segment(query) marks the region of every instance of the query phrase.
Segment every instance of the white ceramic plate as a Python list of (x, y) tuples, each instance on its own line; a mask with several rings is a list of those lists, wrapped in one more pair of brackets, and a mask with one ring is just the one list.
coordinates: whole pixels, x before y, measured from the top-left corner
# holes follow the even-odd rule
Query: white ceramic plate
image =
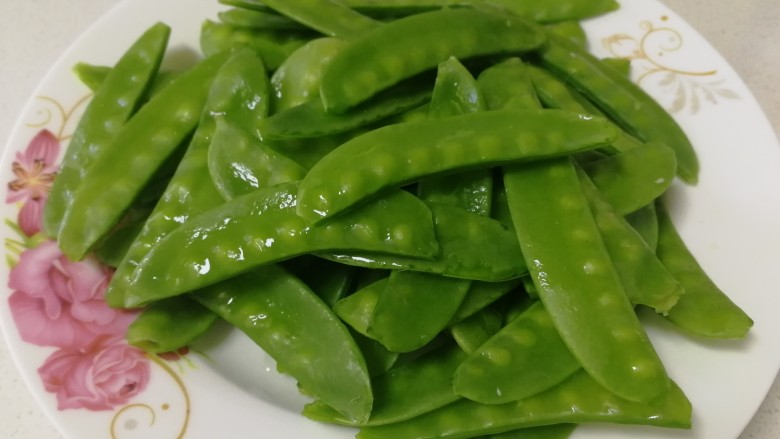
[[(602, 56), (631, 56), (635, 80), (672, 111), (701, 154), (702, 171), (696, 188), (677, 185), (671, 193), (673, 214), (684, 238), (713, 279), (756, 320), (755, 326), (746, 341), (730, 342), (703, 341), (678, 334), (652, 316), (643, 316), (652, 338), (669, 371), (694, 404), (694, 429), (687, 431), (611, 426), (583, 426), (573, 438), (676, 438), (731, 439), (737, 437), (760, 404), (780, 366), (780, 347), (776, 342), (780, 324), (775, 312), (780, 302), (772, 287), (780, 284), (780, 271), (775, 267), (780, 246), (780, 206), (776, 194), (780, 187), (780, 148), (764, 115), (739, 77), (709, 45), (679, 17), (655, 0), (623, 0), (622, 10), (586, 24), (593, 51)], [(1, 283), (7, 286), (11, 270), (18, 293), (6, 287), (0, 294), (21, 299), (28, 342), (24, 341), (7, 305), (0, 307), (0, 322), (15, 361), (35, 397), (67, 438), (246, 438), (251, 437), (339, 439), (351, 438), (354, 431), (316, 424), (297, 414), (303, 402), (292, 381), (275, 374), (273, 362), (241, 335), (221, 326), (199, 345), (206, 355), (192, 353), (158, 362), (140, 356), (125, 344), (99, 342), (96, 335), (112, 332), (104, 322), (85, 322), (100, 314), (100, 297), (84, 297), (84, 288), (99, 288), (106, 275), (94, 266), (68, 265), (51, 246), (23, 237), (24, 233), (9, 225), (0, 229), (10, 262), (21, 260), (12, 271), (7, 263), (0, 268)], [(35, 217), (41, 180), (28, 177), (52, 172), (89, 94), (69, 71), (77, 61), (111, 65), (125, 48), (154, 21), (164, 21), (173, 27), (171, 64), (192, 56), (197, 44), (200, 22), (220, 9), (214, 0), (126, 0), (88, 30), (54, 66), (20, 117), (0, 166), (0, 182), (15, 182), (0, 210), (9, 223), (22, 224), (29, 234)]]

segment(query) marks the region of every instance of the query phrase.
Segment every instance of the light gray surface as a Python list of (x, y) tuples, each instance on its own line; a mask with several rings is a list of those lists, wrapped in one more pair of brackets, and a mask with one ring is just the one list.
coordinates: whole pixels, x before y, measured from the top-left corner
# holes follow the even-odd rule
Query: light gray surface
[[(19, 113), (53, 62), (88, 25), (116, 4), (117, 0), (80, 0), (76, 2), (57, 0), (0, 0), (0, 131), (0, 147), (4, 147)], [(780, 61), (780, 2), (773, 0), (665, 0), (666, 4), (683, 17), (707, 39), (734, 67), (752, 91), (765, 111), (776, 132), (780, 133)], [(0, 439), (57, 439), (61, 437), (40, 410), (22, 382), (11, 360), (4, 342), (0, 341)], [(740, 439), (755, 439), (780, 438), (780, 381), (776, 381), (758, 413)]]

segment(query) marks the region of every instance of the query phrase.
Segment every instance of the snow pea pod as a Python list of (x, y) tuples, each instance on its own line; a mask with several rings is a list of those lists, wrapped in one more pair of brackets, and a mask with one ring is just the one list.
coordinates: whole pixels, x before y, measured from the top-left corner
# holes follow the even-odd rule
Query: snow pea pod
[(489, 0), (488, 3), (502, 7), (511, 12), (520, 16), (526, 17), (540, 23), (548, 23), (564, 21), (571, 21), (594, 17), (618, 9), (619, 5), (616, 0), (528, 0), (524, 1), (512, 0)]
[(580, 369), (580, 364), (567, 347), (555, 328), (549, 314), (541, 302), (537, 301), (488, 340), (469, 356), (459, 367), (454, 376), (453, 386), (456, 393), (471, 400), (487, 404), (499, 404), (523, 399), (554, 387)]
[(450, 327), (450, 332), (456, 342), (465, 353), (471, 354), (479, 348), (499, 331), (503, 325), (503, 316), (499, 311), (488, 307)]
[(218, 18), (224, 23), (234, 26), (251, 28), (259, 30), (283, 30), (300, 31), (306, 29), (305, 26), (287, 17), (274, 12), (260, 11), (242, 8), (233, 8), (231, 9), (218, 12)]
[(262, 59), (267, 68), (272, 71), (279, 67), (288, 56), (312, 38), (308, 33), (281, 31), (262, 31), (215, 22), (207, 19), (201, 26), (200, 39), (200, 47), (205, 55), (209, 56), (235, 48), (236, 46), (245, 45), (255, 50)]
[(151, 353), (160, 353), (171, 352), (186, 346), (209, 329), (217, 321), (217, 315), (213, 313), (188, 297), (177, 297), (155, 303), (144, 309), (128, 329), (126, 337), (128, 343)]
[(545, 26), (547, 30), (558, 36), (566, 39), (580, 47), (587, 50), (588, 44), (587, 36), (582, 26), (579, 21), (563, 21)]
[(315, 165), (301, 183), (297, 211), (300, 216), (314, 222), (330, 217), (387, 188), (397, 186), (439, 173), (563, 155), (593, 148), (609, 143), (617, 137), (617, 130), (605, 120), (557, 110), (509, 110), (476, 113), (412, 123), (386, 126), (357, 137), (340, 146)]
[(261, 189), (234, 199), (193, 218), (168, 234), (149, 252), (135, 271), (131, 289), (125, 296), (125, 306), (135, 306), (201, 288), (263, 265), (281, 261), (310, 252), (337, 249), (345, 249), (394, 254), (423, 258), (434, 257), (438, 251), (430, 211), (420, 200), (404, 191), (397, 191), (327, 223), (313, 226), (295, 214), (297, 183)]
[(380, 25), (380, 23), (349, 8), (339, 1), (333, 0), (298, 0), (293, 2), (285, 0), (263, 0), (262, 4), (310, 28), (329, 36), (348, 39), (358, 36)]
[(654, 202), (630, 214), (625, 217), (628, 222), (637, 232), (642, 238), (649, 248), (655, 252), (657, 248), (659, 233), (659, 228), (656, 210), (655, 206)]
[[(202, 110), (198, 127), (185, 153), (165, 191), (137, 237), (128, 250), (122, 262), (118, 267), (106, 292), (106, 301), (111, 306), (120, 307), (124, 305), (124, 296), (136, 267), (152, 247), (171, 231), (195, 215), (223, 203), (223, 199), (208, 176), (208, 154), (216, 124), (214, 114), (222, 114), (232, 116), (239, 120), (250, 119), (255, 112), (247, 106), (247, 102), (256, 102), (261, 115), (263, 103), (257, 101), (258, 95), (252, 91), (257, 87), (252, 80), (259, 80), (262, 71), (256, 71), (262, 65), (252, 50), (246, 49), (235, 53), (218, 71), (209, 87), (208, 96)], [(248, 68), (252, 73), (246, 74)]]
[(584, 423), (589, 422), (649, 425), (670, 428), (691, 428), (691, 404), (678, 386), (673, 384), (667, 392), (650, 402), (642, 403), (627, 401), (604, 389), (584, 372), (578, 372), (557, 387), (517, 402), (502, 404), (485, 405), (464, 399), (439, 409), (406, 421), (383, 426), (363, 427), (357, 435), (357, 439), (427, 439), (438, 438), (459, 439), (501, 433), (521, 428), (563, 423)]
[(333, 307), (334, 312), (347, 324), (359, 333), (368, 337), (368, 329), (377, 303), (381, 294), (388, 282), (388, 278), (383, 278), (370, 283), (352, 294), (338, 301)]
[(528, 67), (519, 58), (513, 57), (484, 70), (478, 77), (478, 86), (486, 101), (486, 106), (490, 111), (513, 109), (535, 109), (540, 107), (539, 99), (528, 79)]
[(562, 338), (583, 367), (599, 383), (623, 398), (635, 401), (648, 401), (667, 389), (669, 380), (662, 364), (637, 318), (618, 277), (582, 190), (574, 165), (569, 158), (515, 167), (504, 175), (512, 217), (521, 247), (539, 295)]
[(318, 421), (351, 426), (376, 426), (401, 422), (432, 411), (451, 403), (460, 398), (452, 391), (451, 377), (458, 366), (467, 356), (456, 344), (450, 343), (436, 349), (411, 362), (400, 365), (391, 369), (385, 374), (378, 377), (373, 381), (374, 397), (374, 405), (372, 413), (367, 422), (359, 424), (346, 419), (331, 408), (321, 402), (317, 401), (304, 407), (303, 415)]
[(535, 49), (545, 41), (544, 32), (534, 24), (518, 17), (463, 8), (459, 9), (443, 9), (406, 17), (378, 27), (356, 38), (335, 57), (324, 72), (321, 89), (322, 100), (327, 111), (339, 113), (355, 106), (379, 92), (404, 79), (432, 68), (451, 57), (462, 59), (480, 55), (521, 52)]
[(139, 110), (122, 128), (111, 141), (109, 154), (103, 152), (83, 174), (62, 222), (59, 237), (59, 244), (65, 254), (73, 260), (81, 259), (93, 245), (113, 227), (149, 179), (166, 159), (196, 127), (212, 81), (218, 70), (229, 56), (227, 52), (206, 59), (178, 78)]
[(412, 80), (392, 88), (376, 96), (372, 99), (346, 112), (337, 114), (325, 110), (319, 100), (310, 100), (294, 107), (278, 112), (266, 120), (259, 129), (262, 139), (280, 140), (317, 137), (343, 133), (374, 123), (417, 107), (429, 100), (431, 94), (429, 86), (421, 81)]
[(554, 424), (537, 427), (532, 427), (514, 430), (503, 433), (495, 434), (479, 438), (480, 439), (567, 439), (576, 428), (577, 424)]
[[(112, 149), (120, 148), (115, 141), (122, 131), (123, 127), (135, 112), (158, 70), (168, 42), (170, 28), (165, 24), (157, 23), (144, 32), (122, 56), (101, 83), (79, 122), (71, 139), (60, 169), (49, 193), (43, 214), (43, 228), (50, 237), (58, 238), (77, 191), (95, 163), (100, 161), (100, 156), (113, 154)], [(82, 256), (75, 252), (70, 256)]]
[[(112, 67), (91, 64), (80, 62), (73, 66), (74, 72), (80, 81), (92, 91), (96, 92), (112, 71)], [(175, 79), (181, 73), (176, 71), (158, 71), (156, 76), (152, 80), (144, 97), (150, 97), (156, 94)]]
[(293, 376), (306, 390), (329, 404), (349, 419), (359, 422), (367, 420), (371, 412), (373, 397), (368, 370), (362, 354), (349, 332), (327, 306), (301, 281), (276, 265), (270, 265), (198, 291), (192, 295), (194, 299), (245, 333), (277, 362), (283, 370)]
[(514, 279), (509, 281), (497, 282), (473, 282), (470, 289), (450, 323), (455, 324), (467, 318), (483, 309), (510, 292), (520, 285), (520, 279)]
[(676, 168), (676, 157), (674, 151), (669, 147), (661, 143), (651, 142), (629, 150), (582, 165), (584, 170), (610, 205), (621, 215), (627, 215), (649, 204), (666, 192), (674, 179)]
[(279, 67), (273, 74), (271, 78), (271, 83), (274, 90), (272, 107), (274, 113), (285, 110), (315, 99), (319, 97), (319, 91), (322, 73), (325, 67), (332, 59), (346, 44), (344, 40), (333, 38), (318, 38), (308, 42), (293, 52)]
[(690, 333), (703, 337), (733, 339), (744, 338), (753, 324), (753, 320), (720, 289), (709, 277), (698, 263), (679, 235), (663, 203), (659, 201), (656, 206), (659, 226), (658, 256), (661, 261), (685, 288), (686, 292), (665, 317), (678, 327)]
[(440, 246), (440, 252), (434, 259), (404, 258), (395, 255), (389, 256), (359, 252), (330, 252), (317, 255), (346, 264), (370, 268), (419, 271), (464, 279), (479, 280), (495, 282), (513, 279), (527, 273), (527, 269), (514, 234), (497, 221), (450, 206), (430, 204), (433, 215), (435, 233)]
[(657, 141), (666, 144), (675, 151), (677, 163), (677, 175), (685, 182), (695, 184), (698, 178), (699, 164), (695, 151), (684, 131), (666, 111), (640, 88), (619, 72), (608, 66), (604, 66), (597, 58), (573, 44), (560, 38), (550, 36), (548, 44), (539, 52), (541, 62), (555, 74), (581, 92), (627, 132), (646, 142)]

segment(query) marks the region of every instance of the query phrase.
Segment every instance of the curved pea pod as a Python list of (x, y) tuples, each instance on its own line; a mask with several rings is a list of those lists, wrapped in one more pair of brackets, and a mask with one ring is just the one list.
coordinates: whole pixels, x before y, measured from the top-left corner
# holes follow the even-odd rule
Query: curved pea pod
[(732, 339), (744, 338), (753, 325), (753, 320), (721, 290), (714, 283), (703, 270), (680, 237), (663, 203), (659, 201), (656, 206), (659, 225), (658, 256), (661, 261), (685, 288), (686, 292), (665, 317), (678, 327), (690, 333), (704, 337)]
[(306, 29), (305, 26), (287, 17), (271, 11), (271, 12), (263, 10), (258, 11), (244, 8), (234, 8), (218, 12), (218, 17), (221, 22), (234, 26), (251, 28), (259, 30), (281, 30), (300, 31)]
[(654, 202), (630, 214), (625, 217), (628, 222), (635, 231), (639, 234), (650, 249), (654, 252), (656, 251), (659, 237), (659, 227), (656, 210)]
[(196, 127), (207, 97), (212, 80), (230, 54), (224, 53), (207, 59), (178, 78), (139, 110), (116, 135), (108, 148), (96, 158), (81, 176), (81, 180), (63, 219), (59, 235), (59, 244), (65, 254), (72, 260), (78, 260), (103, 236), (112, 228), (155, 172)]
[(580, 369), (580, 364), (571, 353), (555, 328), (549, 314), (541, 303), (537, 301), (483, 344), (464, 361), (455, 373), (453, 386), (456, 393), (471, 400), (487, 404), (498, 404), (520, 400), (547, 390), (557, 385)]
[(503, 315), (498, 311), (491, 308), (485, 308), (479, 312), (455, 324), (450, 327), (450, 333), (460, 348), (469, 355), (475, 351), (499, 331), (503, 325)]
[(294, 107), (278, 112), (266, 120), (259, 129), (262, 139), (281, 140), (300, 138), (308, 138), (339, 134), (360, 128), (415, 108), (426, 102), (430, 99), (430, 87), (422, 81), (411, 80), (399, 85), (376, 96), (372, 99), (346, 112), (338, 114), (326, 111), (319, 100), (310, 100)]
[(383, 278), (370, 283), (352, 294), (338, 301), (333, 307), (334, 312), (347, 324), (359, 333), (368, 337), (368, 329), (377, 303), (389, 280), (388, 278)]
[[(135, 112), (158, 70), (168, 42), (171, 28), (159, 22), (147, 30), (122, 56), (101, 82), (79, 122), (71, 139), (60, 169), (49, 193), (43, 214), (43, 228), (50, 237), (58, 238), (68, 213), (73, 203), (76, 192), (95, 163), (99, 161), (102, 155), (112, 154), (112, 150), (117, 149), (115, 139), (122, 134), (122, 128)], [(76, 253), (70, 256), (81, 256)]]
[(275, 265), (270, 265), (241, 276), (211, 286), (194, 293), (192, 297), (213, 312), (245, 333), (277, 362), (281, 368), (291, 375), (308, 391), (329, 404), (349, 419), (359, 422), (367, 420), (371, 412), (373, 397), (368, 370), (362, 354), (349, 332), (328, 307), (298, 279)]
[(469, 291), (450, 322), (453, 325), (471, 316), (485, 308), (517, 287), (520, 283), (519, 278), (507, 281), (499, 282), (473, 282)]
[(393, 368), (373, 381), (374, 397), (374, 405), (372, 413), (367, 422), (361, 423), (352, 422), (322, 402), (316, 401), (304, 407), (303, 414), (313, 420), (351, 426), (372, 426), (385, 425), (404, 421), (445, 406), (460, 398), (452, 391), (451, 377), (458, 366), (467, 356), (457, 345), (451, 343), (426, 354), (412, 362), (406, 363)]
[(594, 148), (611, 142), (618, 134), (616, 129), (605, 120), (557, 110), (507, 110), (475, 113), (465, 115), (383, 127), (354, 138), (334, 150), (313, 167), (301, 183), (297, 211), (300, 216), (314, 222), (330, 217), (387, 188), (401, 185), (432, 175), (464, 169), (475, 168), (563, 155)]
[(417, 271), (464, 279), (479, 280), (494, 282), (514, 279), (528, 272), (515, 235), (500, 223), (492, 219), (468, 212), (456, 207), (431, 204), (429, 206), (433, 214), (435, 233), (440, 246), (440, 251), (434, 259), (406, 258), (394, 255), (390, 256), (360, 252), (333, 252), (317, 254), (323, 257), (347, 264), (370, 268)]
[(423, 258), (434, 257), (438, 251), (430, 211), (420, 200), (404, 191), (396, 191), (342, 217), (318, 226), (312, 226), (295, 214), (297, 184), (286, 184), (259, 190), (237, 198), (194, 217), (164, 237), (147, 255), (135, 270), (130, 290), (125, 295), (125, 305), (131, 307), (201, 288), (261, 266), (317, 251), (344, 249), (393, 254)]
[(305, 43), (312, 38), (307, 33), (278, 31), (262, 31), (215, 22), (207, 19), (201, 26), (200, 41), (200, 47), (205, 55), (209, 56), (244, 45), (248, 46), (258, 53), (269, 70), (274, 70), (280, 66), (284, 60)]
[(622, 285), (589, 207), (571, 159), (566, 158), (515, 167), (503, 174), (512, 216), (521, 247), (539, 295), (561, 337), (585, 370), (599, 383), (622, 398), (634, 401), (649, 401), (668, 389), (669, 379), (663, 366), (640, 323)]
[(655, 253), (629, 224), (601, 195), (596, 187), (584, 173), (580, 171), (580, 178), (582, 187), (613, 263), (628, 297), (631, 303), (636, 305), (640, 304), (653, 308), (657, 313), (666, 314), (675, 306), (681, 296), (684, 296), (685, 290), (658, 258)]
[(79, 62), (73, 66), (73, 72), (79, 80), (83, 84), (92, 91), (95, 92), (102, 84), (112, 70), (112, 67), (95, 65), (83, 62)]
[(530, 0), (526, 1), (510, 0), (489, 0), (493, 5), (500, 6), (513, 13), (533, 20), (540, 23), (548, 23), (578, 20), (595, 17), (618, 9), (620, 4), (614, 0)]
[(321, 82), (321, 77), (325, 67), (332, 59), (346, 45), (346, 41), (336, 38), (318, 38), (308, 42), (290, 54), (274, 73), (271, 78), (271, 83), (274, 90), (273, 97), (273, 104), (274, 112), (285, 110), (315, 99), (319, 97), (319, 90)]
[(263, 4), (292, 19), (326, 35), (342, 38), (352, 38), (378, 27), (381, 23), (376, 21), (353, 10), (336, 0), (300, 0), (293, 2), (285, 0), (263, 0)]
[(356, 437), (360, 439), (427, 439), (440, 438), (457, 439), (501, 433), (522, 428), (564, 423), (610, 423), (648, 425), (671, 428), (691, 428), (691, 404), (679, 387), (673, 384), (668, 391), (651, 401), (640, 403), (623, 400), (600, 386), (586, 373), (581, 371), (575, 374), (559, 385), (549, 390), (520, 401), (503, 404), (486, 405), (464, 399), (439, 409), (406, 421), (388, 425), (362, 428)]
[(443, 277), (439, 275), (427, 273), (395, 271), (391, 273), (385, 288), (379, 296), (368, 329), (368, 334), (393, 352), (411, 352), (424, 346), (445, 329), (469, 290), (470, 283), (459, 279)]
[(656, 141), (666, 144), (674, 150), (677, 162), (677, 175), (685, 182), (695, 184), (698, 178), (699, 164), (695, 151), (685, 133), (672, 117), (655, 101), (633, 82), (611, 67), (605, 65), (592, 55), (563, 39), (551, 37), (549, 43), (539, 52), (542, 63), (558, 76), (582, 93), (607, 115), (630, 134), (645, 142)]
[(260, 188), (302, 179), (308, 171), (299, 164), (269, 147), (263, 142), (249, 134), (246, 130), (238, 128), (225, 118), (218, 121), (208, 153), (208, 169), (213, 183), (224, 199), (229, 200), (248, 193)]
[(582, 167), (609, 204), (621, 215), (627, 215), (651, 203), (669, 188), (674, 179), (676, 168), (676, 157), (674, 151), (669, 147), (660, 143), (651, 142), (618, 154), (585, 164)]
[[(228, 115), (237, 120), (246, 121), (263, 114), (263, 108), (268, 105), (257, 98), (254, 81), (262, 81), (262, 64), (250, 49), (239, 51), (221, 66), (210, 85), (198, 126), (174, 174), (160, 199), (114, 274), (106, 293), (106, 301), (110, 306), (119, 307), (124, 306), (124, 295), (128, 288), (134, 270), (150, 249), (168, 233), (193, 216), (222, 203), (223, 199), (208, 176), (208, 154), (216, 124), (214, 114)], [(246, 102), (255, 102), (256, 113)]]
[(126, 336), (128, 343), (151, 353), (160, 353), (171, 352), (186, 346), (209, 329), (217, 321), (217, 315), (187, 297), (178, 297), (155, 303), (144, 309), (141, 313), (129, 327)]
[(456, 9), (444, 9), (410, 16), (391, 22), (367, 32), (356, 38), (334, 58), (325, 71), (322, 80), (321, 95), (326, 111), (339, 113), (355, 106), (379, 92), (404, 79), (432, 68), (451, 57), (462, 59), (481, 55), (524, 52), (538, 48), (545, 40), (544, 32), (536, 25), (518, 17), (481, 11), (468, 8)]

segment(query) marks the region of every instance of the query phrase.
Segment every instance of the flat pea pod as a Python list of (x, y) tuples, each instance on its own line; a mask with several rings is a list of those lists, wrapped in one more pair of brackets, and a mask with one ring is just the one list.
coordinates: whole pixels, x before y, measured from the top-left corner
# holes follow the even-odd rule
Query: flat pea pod
[(497, 282), (473, 282), (469, 291), (451, 321), (451, 324), (455, 324), (467, 318), (483, 309), (502, 297), (509, 293), (520, 285), (520, 279), (514, 279), (509, 281)]
[(520, 59), (516, 57), (507, 59), (484, 70), (478, 77), (478, 86), (485, 99), (487, 108), (492, 111), (514, 109), (534, 109), (540, 107), (539, 99), (528, 78), (528, 66)]
[(208, 170), (214, 185), (225, 200), (229, 200), (248, 193), (260, 188), (302, 179), (307, 172), (305, 168), (289, 158), (269, 147), (266, 144), (226, 119), (222, 119), (218, 121), (208, 153)]
[(124, 298), (126, 306), (131, 307), (201, 288), (261, 266), (285, 260), (310, 252), (338, 249), (360, 250), (425, 258), (434, 257), (438, 251), (430, 211), (420, 200), (404, 191), (396, 191), (340, 218), (318, 226), (312, 226), (295, 214), (297, 184), (285, 184), (256, 191), (233, 199), (191, 219), (166, 235), (147, 255), (135, 270), (131, 286)]
[(435, 274), (406, 271), (395, 271), (390, 274), (387, 284), (377, 300), (368, 329), (368, 335), (380, 342), (389, 350), (395, 352), (411, 352), (425, 345), (446, 328), (469, 290), (470, 282), (459, 279), (443, 277)]
[(698, 178), (699, 164), (695, 151), (685, 133), (668, 112), (629, 79), (580, 48), (562, 39), (550, 36), (548, 44), (539, 53), (541, 62), (555, 74), (581, 92), (627, 132), (646, 142), (657, 141), (666, 144), (675, 151), (677, 163), (677, 175), (685, 182), (695, 184)]
[(273, 96), (273, 113), (283, 111), (315, 99), (319, 98), (319, 92), (321, 77), (325, 67), (332, 59), (346, 44), (344, 40), (336, 38), (317, 38), (308, 42), (290, 54), (273, 74), (271, 78), (271, 83), (274, 90)]
[(276, 265), (270, 265), (195, 292), (192, 297), (207, 308), (245, 333), (274, 359), (284, 370), (295, 378), (309, 392), (326, 402), (348, 418), (359, 422), (367, 420), (371, 412), (373, 397), (368, 370), (362, 354), (349, 332), (328, 307), (301, 281)]
[(450, 333), (460, 348), (468, 354), (471, 354), (497, 333), (503, 327), (503, 315), (498, 311), (488, 307), (450, 327)]
[(351, 426), (363, 425), (368, 426), (386, 425), (404, 421), (447, 405), (460, 398), (452, 391), (451, 377), (458, 366), (467, 356), (456, 344), (450, 343), (425, 354), (414, 361), (394, 367), (385, 374), (378, 377), (373, 381), (374, 395), (374, 405), (372, 413), (368, 421), (361, 424), (349, 421), (322, 402), (317, 401), (304, 407), (303, 415), (318, 421)]
[(267, 69), (272, 71), (279, 67), (288, 56), (312, 38), (308, 33), (266, 30), (262, 31), (215, 22), (207, 19), (201, 26), (200, 41), (200, 48), (207, 57), (221, 52), (230, 50), (241, 45), (248, 46), (258, 53)]
[[(169, 183), (140, 232), (128, 250), (113, 276), (106, 293), (106, 301), (110, 306), (119, 307), (124, 306), (124, 296), (128, 288), (134, 270), (152, 247), (171, 231), (195, 215), (221, 204), (224, 200), (208, 176), (208, 155), (216, 124), (214, 114), (230, 115), (242, 121), (253, 117), (242, 113), (248, 111), (254, 114), (246, 105), (245, 99), (257, 97), (247, 90), (253, 88), (245, 81), (252, 76), (243, 76), (247, 64), (246, 57), (257, 58), (253, 51), (246, 49), (236, 53), (220, 67), (209, 87), (208, 96), (201, 112), (200, 120), (185, 153)], [(250, 66), (257, 66), (251, 61), (247, 61)], [(257, 102), (261, 110), (263, 103)]]
[(217, 320), (217, 315), (187, 297), (178, 297), (157, 302), (144, 309), (129, 327), (126, 336), (128, 343), (151, 353), (159, 353), (172, 352), (185, 347), (198, 337), (206, 332)]
[(643, 329), (627, 297), (581, 188), (575, 167), (569, 157), (505, 170), (504, 177), (512, 217), (524, 257), (539, 295), (563, 340), (586, 371), (599, 383), (622, 398), (635, 401), (649, 401), (668, 389), (669, 377)]
[[(60, 169), (49, 193), (43, 214), (43, 228), (49, 236), (57, 238), (74, 201), (75, 194), (92, 166), (103, 155), (112, 155), (104, 151), (115, 149), (115, 139), (120, 135), (123, 127), (137, 109), (158, 70), (168, 42), (171, 28), (159, 22), (151, 27), (133, 43), (101, 82), (79, 122), (71, 139)], [(81, 256), (75, 253), (70, 256)]]
[(430, 99), (430, 89), (428, 85), (420, 81), (408, 81), (374, 97), (369, 101), (346, 112), (337, 114), (325, 110), (319, 100), (310, 100), (294, 107), (279, 112), (273, 115), (264, 122), (260, 128), (260, 133), (263, 139), (276, 140), (282, 140), (300, 138), (310, 138), (345, 133), (375, 123), (387, 118), (415, 108), (426, 102)]
[(81, 180), (62, 222), (58, 241), (63, 253), (73, 260), (81, 259), (100, 238), (111, 229), (154, 173), (166, 159), (196, 127), (212, 81), (218, 70), (229, 56), (227, 52), (206, 59), (178, 78), (139, 110), (116, 135), (109, 146), (111, 153), (101, 153), (81, 176)]
[[(94, 92), (100, 87), (112, 71), (112, 67), (78, 62), (73, 68), (73, 72), (84, 85)], [(158, 71), (156, 76), (153, 79), (144, 97), (150, 97), (156, 94), (175, 79), (181, 73), (177, 71)]]
[(234, 8), (218, 12), (218, 18), (224, 23), (234, 26), (251, 28), (259, 30), (283, 30), (300, 31), (305, 29), (305, 26), (297, 22), (275, 12), (259, 11), (242, 8)]
[(368, 328), (371, 322), (376, 304), (388, 282), (388, 278), (383, 278), (375, 281), (371, 282), (354, 293), (338, 301), (333, 307), (334, 312), (346, 323), (356, 331), (361, 334), (368, 337)]
[(491, 4), (502, 7), (511, 12), (520, 16), (526, 17), (540, 23), (548, 23), (578, 20), (595, 17), (618, 9), (620, 4), (615, 0), (529, 0), (525, 1), (511, 0), (488, 0)]
[(625, 217), (628, 222), (637, 232), (642, 238), (651, 250), (656, 251), (659, 237), (659, 227), (655, 205), (654, 202), (630, 214)]
[(330, 217), (387, 188), (401, 185), (429, 176), (446, 172), (563, 155), (593, 148), (610, 143), (618, 134), (616, 129), (604, 120), (558, 110), (508, 110), (476, 113), (418, 122), (387, 126), (359, 136), (338, 147), (313, 167), (301, 183), (297, 211), (300, 216), (314, 222)]
[(509, 431), (508, 432), (495, 434), (479, 438), (480, 439), (567, 439), (576, 428), (577, 424), (554, 424), (542, 426), (525, 428)]
[(310, 28), (329, 36), (341, 38), (352, 38), (360, 35), (377, 27), (380, 23), (349, 8), (339, 1), (333, 0), (298, 0), (293, 2), (285, 0), (263, 0), (262, 4)]
[(496, 282), (513, 279), (527, 273), (527, 269), (514, 234), (497, 221), (452, 206), (429, 204), (433, 217), (435, 233), (440, 246), (440, 251), (434, 259), (405, 258), (395, 255), (391, 256), (358, 252), (338, 252), (318, 253), (318, 255), (346, 264), (378, 269), (408, 270), (439, 274), (449, 277)]
[(651, 203), (667, 191), (674, 179), (676, 168), (676, 157), (674, 151), (663, 143), (650, 142), (629, 150), (598, 160), (583, 164), (582, 167), (609, 204), (621, 215), (627, 215)]
[(537, 301), (474, 351), (469, 356), (459, 367), (454, 376), (453, 386), (456, 393), (471, 400), (487, 404), (498, 404), (520, 400), (547, 390), (557, 385), (580, 369), (580, 364), (571, 353), (555, 328), (549, 314), (541, 302)]
[(587, 199), (594, 217), (628, 298), (633, 305), (641, 304), (652, 308), (660, 314), (667, 314), (685, 293), (685, 289), (663, 264), (642, 238), (619, 213), (615, 211), (584, 172), (579, 171), (580, 179), (583, 191)]
[(434, 67), (439, 63), (453, 57), (460, 59), (481, 55), (523, 52), (535, 49), (545, 42), (544, 32), (537, 26), (518, 17), (485, 12), (467, 8), (457, 9), (443, 9), (406, 17), (378, 27), (356, 38), (334, 58), (327, 68), (322, 78), (321, 95), (326, 110), (337, 113), (346, 111), (399, 81)]
[(679, 387), (673, 384), (664, 394), (646, 404), (624, 400), (600, 386), (582, 370), (552, 389), (517, 402), (502, 404), (485, 405), (464, 399), (439, 409), (406, 421), (383, 426), (363, 427), (357, 435), (357, 439), (431, 439), (436, 438), (459, 439), (501, 433), (521, 428), (563, 423), (612, 423), (648, 425), (671, 428), (691, 428), (691, 404)]
[(685, 288), (686, 292), (665, 317), (678, 327), (690, 333), (700, 336), (712, 338), (735, 339), (744, 338), (753, 324), (753, 320), (720, 289), (709, 277), (698, 263), (679, 235), (663, 203), (659, 201), (656, 205), (659, 227), (658, 256), (661, 261)]

